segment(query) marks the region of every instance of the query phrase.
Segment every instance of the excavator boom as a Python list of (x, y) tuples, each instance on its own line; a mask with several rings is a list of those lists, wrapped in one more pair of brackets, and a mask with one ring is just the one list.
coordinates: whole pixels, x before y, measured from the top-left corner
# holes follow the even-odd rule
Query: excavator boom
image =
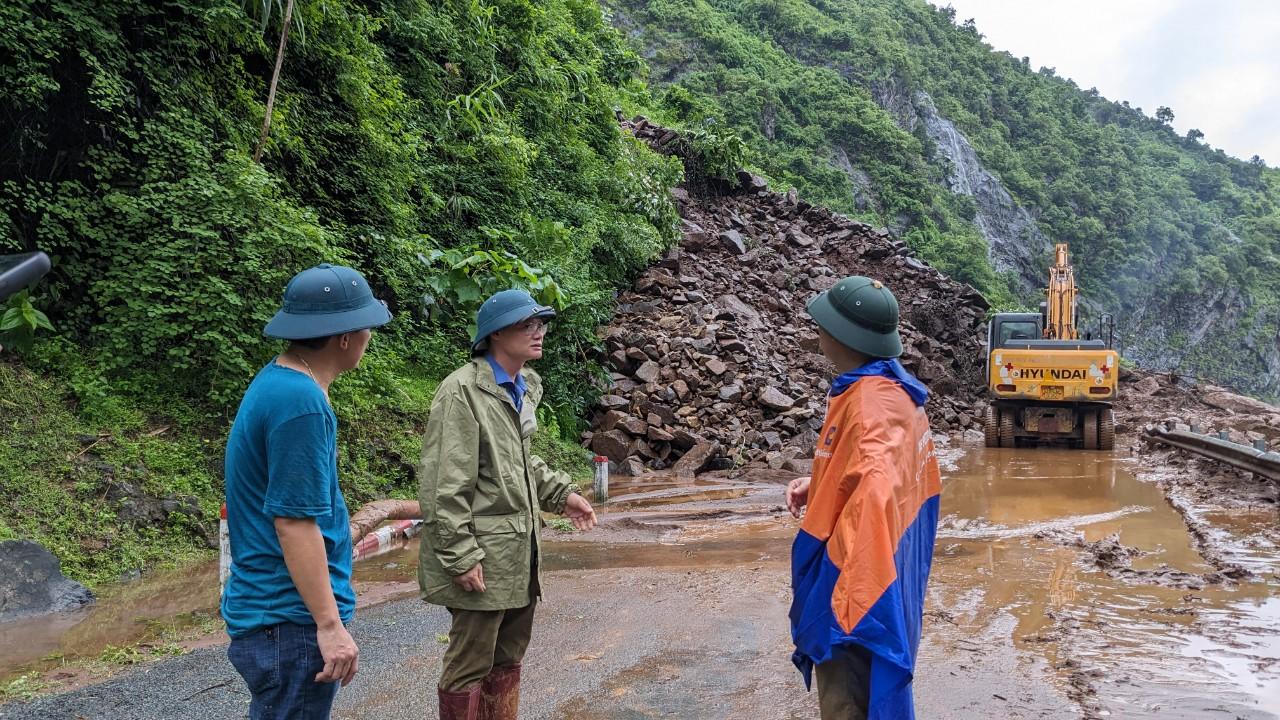
[(1075, 282), (1073, 268), (1070, 262), (1067, 244), (1060, 243), (1055, 246), (1055, 263), (1050, 269), (1049, 285), (1046, 290), (1046, 324), (1044, 330), (1044, 338), (1055, 340), (1078, 340), (1077, 319), (1077, 301), (1078, 289)]

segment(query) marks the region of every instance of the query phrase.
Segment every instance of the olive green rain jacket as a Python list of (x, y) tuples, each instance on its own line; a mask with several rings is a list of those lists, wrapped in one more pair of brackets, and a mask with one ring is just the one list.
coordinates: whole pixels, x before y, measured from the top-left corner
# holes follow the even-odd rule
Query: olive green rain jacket
[[(418, 577), (422, 598), (430, 603), (466, 610), (503, 610), (523, 607), (529, 603), (531, 583), (538, 594), (541, 587), (532, 571), (539, 553), (540, 510), (562, 513), (570, 493), (578, 490), (564, 473), (553, 471), (544, 461), (530, 453), (530, 439), (537, 426), (536, 409), (543, 393), (539, 376), (527, 368), (523, 370), (527, 388), (519, 414), (507, 390), (497, 384), (487, 360), (479, 356), (447, 377), (439, 386), (431, 407), (419, 470), (419, 497), (423, 520)], [(485, 592), (465, 592), (451, 580), (472, 568), (482, 561)]]

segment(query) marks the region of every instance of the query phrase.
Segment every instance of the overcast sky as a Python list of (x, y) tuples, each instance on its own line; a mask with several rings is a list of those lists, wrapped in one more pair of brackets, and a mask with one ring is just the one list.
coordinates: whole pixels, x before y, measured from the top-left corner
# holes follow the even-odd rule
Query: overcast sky
[(1280, 166), (1280, 0), (979, 0), (929, 0), (938, 7), (954, 6), (957, 23), (974, 17), (978, 30), (996, 50), (1029, 57), (1033, 70), (1046, 65), (1084, 89), (1095, 87), (1109, 100), (1127, 100), (1151, 117), (1161, 104), (1175, 111), (1174, 127), (1181, 134), (1194, 127), (1205, 133), (1205, 142), (1243, 160), (1259, 154), (1271, 167)]

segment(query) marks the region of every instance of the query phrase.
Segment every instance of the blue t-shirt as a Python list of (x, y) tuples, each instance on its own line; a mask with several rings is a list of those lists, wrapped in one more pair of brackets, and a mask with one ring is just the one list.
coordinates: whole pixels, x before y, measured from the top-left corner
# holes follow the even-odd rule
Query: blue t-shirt
[(351, 584), (352, 554), (348, 511), (338, 483), (337, 458), (337, 420), (320, 388), (308, 375), (272, 362), (261, 370), (250, 385), (240, 405), (228, 439), (225, 461), (225, 480), (228, 527), (233, 567), (222, 596), (221, 611), (231, 637), (244, 636), (259, 628), (285, 622), (310, 625), (314, 622), (288, 572), (274, 524), (274, 517), (314, 518), (324, 539), (330, 579), (341, 620), (347, 624), (354, 615), (355, 595)]

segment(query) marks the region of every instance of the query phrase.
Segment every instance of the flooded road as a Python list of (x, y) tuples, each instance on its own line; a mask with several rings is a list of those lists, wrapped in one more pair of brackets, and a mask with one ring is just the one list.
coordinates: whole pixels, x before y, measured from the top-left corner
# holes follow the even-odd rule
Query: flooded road
[(1132, 461), (1098, 452), (979, 450), (958, 458), (947, 472), (934, 570), (930, 585), (930, 607), (962, 628), (980, 628), (1008, 614), (1015, 620), (1011, 633), (1019, 649), (1044, 656), (1054, 670), (1052, 681), (1091, 716), (1185, 718), (1209, 717), (1280, 718), (1280, 589), (1274, 545), (1266, 538), (1267, 522), (1274, 528), (1274, 511), (1218, 519), (1217, 529), (1237, 552), (1232, 556), (1257, 574), (1237, 582), (1221, 576), (1198, 552), (1180, 514), (1169, 505), (1157, 485), (1136, 479)]
[[(943, 449), (944, 494), (916, 683), (920, 717), (1085, 718), (1280, 718), (1280, 586), (1275, 508), (1223, 511), (1210, 507), (1173, 508), (1158, 485), (1136, 477), (1134, 460), (1101, 452), (963, 449)], [(807, 694), (788, 658), (789, 552), (797, 523), (781, 507), (782, 487), (792, 474), (756, 471), (747, 477), (613, 479), (613, 500), (600, 507), (601, 526), (587, 535), (544, 530), (548, 595), (529, 661), (528, 717), (556, 718), (816, 718), (816, 696)], [(406, 623), (442, 623), (441, 612), (412, 600), (418, 543), (358, 564), (355, 575), (362, 606), (362, 675), (339, 697), (336, 718), (434, 717), (432, 690), (441, 647), (432, 633), (406, 641)], [(70, 631), (44, 620), (0, 639), (10, 669), (17, 655), (101, 653), (101, 646), (177, 635), (209, 621), (217, 599), (212, 570), (203, 568), (151, 579), (110, 593)], [(1213, 540), (1217, 553), (1210, 563), (1188, 521)]]

